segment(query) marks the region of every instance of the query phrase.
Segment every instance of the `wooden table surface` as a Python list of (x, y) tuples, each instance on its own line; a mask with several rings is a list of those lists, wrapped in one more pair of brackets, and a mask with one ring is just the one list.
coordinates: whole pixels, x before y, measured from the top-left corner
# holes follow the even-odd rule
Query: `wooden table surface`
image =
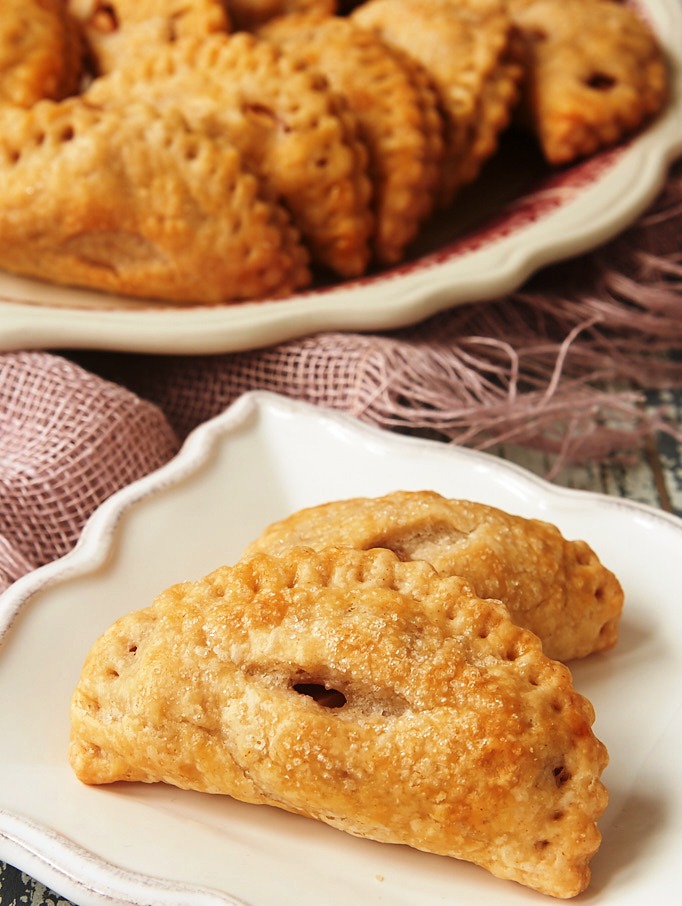
[[(667, 435), (649, 437), (639, 458), (628, 464), (597, 464), (566, 467), (553, 478), (554, 483), (567, 487), (618, 496), (661, 508), (682, 518), (682, 445)], [(69, 902), (34, 879), (12, 866), (0, 862), (0, 906), (69, 906)], [(548, 469), (547, 460), (541, 455), (524, 449), (498, 449), (495, 453), (526, 468), (544, 477)], [(678, 424), (682, 426), (682, 387), (659, 394), (651, 394), (651, 405), (666, 404), (676, 415)]]

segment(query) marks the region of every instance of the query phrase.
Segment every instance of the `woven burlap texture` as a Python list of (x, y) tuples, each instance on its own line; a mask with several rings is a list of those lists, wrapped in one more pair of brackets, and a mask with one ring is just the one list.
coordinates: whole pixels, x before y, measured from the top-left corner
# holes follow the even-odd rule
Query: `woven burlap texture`
[(89, 373), (64, 358), (33, 351), (0, 357), (0, 589), (29, 569), (59, 557), (73, 547), (89, 514), (116, 490), (163, 464), (178, 450), (178, 441), (161, 412), (152, 404), (143, 401), (125, 389)]

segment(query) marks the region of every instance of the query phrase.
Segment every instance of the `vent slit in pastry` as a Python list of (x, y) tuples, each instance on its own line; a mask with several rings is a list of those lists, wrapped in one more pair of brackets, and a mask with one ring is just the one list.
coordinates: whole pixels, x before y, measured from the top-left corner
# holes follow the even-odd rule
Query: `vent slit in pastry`
[(327, 687), (324, 683), (304, 682), (295, 682), (292, 687), (297, 693), (309, 696), (318, 704), (324, 707), (331, 708), (340, 708), (347, 704), (346, 696), (338, 690)]

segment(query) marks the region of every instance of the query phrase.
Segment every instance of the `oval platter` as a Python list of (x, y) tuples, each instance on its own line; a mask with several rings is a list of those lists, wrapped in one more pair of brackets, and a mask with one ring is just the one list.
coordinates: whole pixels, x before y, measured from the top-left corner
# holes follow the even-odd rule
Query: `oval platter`
[(677, 0), (640, 0), (639, 5), (653, 26), (669, 57), (672, 92), (667, 109), (648, 129), (621, 146), (564, 170), (548, 174), (536, 151), (516, 135), (503, 136), (500, 149), (473, 186), (462, 193), (453, 209), (434, 219), (416, 243), (409, 258), (401, 266), (356, 280), (316, 288), (285, 299), (217, 306), (172, 306), (50, 285), (0, 272), (0, 350), (31, 348), (85, 348), (158, 353), (221, 353), (257, 348), (323, 331), (379, 331), (407, 326), (449, 308), (496, 298), (519, 287), (529, 276), (546, 265), (591, 250), (625, 229), (650, 204), (662, 187), (671, 164), (682, 152), (682, 4)]

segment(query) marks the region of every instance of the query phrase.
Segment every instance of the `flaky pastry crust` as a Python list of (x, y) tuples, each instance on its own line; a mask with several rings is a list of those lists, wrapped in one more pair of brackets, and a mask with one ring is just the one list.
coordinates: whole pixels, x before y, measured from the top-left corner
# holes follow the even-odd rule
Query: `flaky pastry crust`
[(553, 524), (534, 519), (526, 519), (480, 503), (448, 499), (432, 491), (397, 491), (382, 497), (341, 500), (303, 509), (269, 526), (244, 552), (248, 555), (261, 551), (276, 555), (301, 544), (315, 548), (342, 545), (360, 549), (388, 548), (405, 560), (427, 560), (442, 574), (467, 577), (481, 597), (502, 599), (516, 622), (540, 636), (547, 656), (565, 661), (610, 648), (616, 644), (624, 596), (620, 583), (584, 540), (568, 541)]
[(121, 780), (165, 783), (269, 805), (317, 819), (355, 835), (472, 861), (497, 875), (559, 897), (573, 896), (589, 883), (589, 861), (601, 841), (595, 822), (607, 803), (600, 777), (608, 755), (591, 730), (594, 714), (590, 703), (573, 689), (568, 669), (543, 655), (538, 638), (513, 624), (501, 603), (480, 600), (463, 579), (441, 577), (425, 562), (402, 563), (389, 551), (295, 550), (280, 558), (261, 555), (215, 571), (200, 581), (170, 587), (150, 607), (119, 619), (90, 650), (73, 698), (70, 762), (81, 781), (98, 784)]

